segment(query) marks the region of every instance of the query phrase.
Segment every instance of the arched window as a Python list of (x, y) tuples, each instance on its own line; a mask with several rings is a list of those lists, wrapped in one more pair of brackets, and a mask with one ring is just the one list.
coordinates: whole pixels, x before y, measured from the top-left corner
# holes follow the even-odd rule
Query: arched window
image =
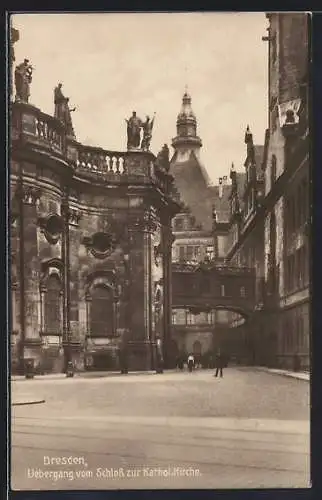
[(45, 333), (50, 334), (57, 334), (61, 333), (62, 329), (61, 304), (61, 282), (58, 276), (53, 274), (48, 277), (46, 284), (46, 291), (44, 295), (44, 327)]
[(91, 295), (90, 329), (91, 335), (95, 337), (108, 337), (113, 335), (114, 327), (114, 306), (112, 289), (104, 285), (100, 284), (93, 287)]

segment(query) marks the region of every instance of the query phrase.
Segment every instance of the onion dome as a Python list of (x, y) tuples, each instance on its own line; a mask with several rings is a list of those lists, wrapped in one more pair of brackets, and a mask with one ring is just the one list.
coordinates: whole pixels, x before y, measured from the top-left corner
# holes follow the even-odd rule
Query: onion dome
[(191, 107), (191, 97), (186, 90), (183, 96), (182, 100), (182, 104), (180, 112), (177, 117), (176, 127), (177, 129), (177, 136), (173, 139), (172, 144), (174, 148), (181, 147), (190, 147), (194, 149), (200, 148), (202, 144), (200, 139), (197, 135), (197, 120), (195, 115)]
[(191, 97), (186, 91), (185, 93), (182, 100), (182, 105), (180, 113), (178, 114), (177, 121), (177, 125), (188, 122), (190, 123), (192, 122), (196, 124), (196, 118), (191, 107)]

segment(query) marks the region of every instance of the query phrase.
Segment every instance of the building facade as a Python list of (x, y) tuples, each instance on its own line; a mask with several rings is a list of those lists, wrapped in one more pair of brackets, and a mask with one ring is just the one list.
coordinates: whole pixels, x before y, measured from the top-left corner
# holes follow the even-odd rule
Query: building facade
[(31, 361), (38, 372), (63, 371), (71, 361), (76, 368), (119, 369), (122, 362), (131, 370), (156, 368), (160, 357), (167, 361), (171, 330), (171, 247), (172, 243), (171, 220), (179, 208), (172, 186), (173, 178), (169, 171), (170, 163), (165, 149), (156, 157), (149, 151), (130, 149), (124, 152), (110, 151), (83, 145), (77, 141), (72, 128), (56, 116), (50, 116), (28, 103), (30, 80), (22, 81), (25, 87), (17, 87), (17, 96), (10, 104), (11, 124), (10, 187), (11, 299), (11, 357), (13, 370), (23, 372), (26, 360)]
[[(265, 196), (267, 200), (265, 223), (265, 282), (270, 284), (274, 298), (272, 308), (272, 323), (274, 330), (271, 347), (278, 364), (286, 367), (297, 366), (307, 368), (309, 363), (310, 311), (310, 243), (309, 238), (310, 216), (310, 174), (309, 151), (309, 42), (309, 15), (301, 13), (267, 14), (269, 25), (268, 31), (269, 73), (269, 122), (265, 168)], [(278, 312), (274, 316), (274, 309)]]
[[(174, 152), (171, 161), (171, 171), (174, 177), (174, 183), (180, 194), (182, 208), (172, 221), (172, 229), (175, 239), (173, 244), (172, 257), (174, 280), (181, 280), (179, 270), (191, 266), (197, 267), (202, 262), (216, 262), (219, 266), (225, 262), (227, 246), (227, 231), (230, 214), (229, 204), (230, 186), (227, 176), (219, 179), (218, 185), (211, 185), (209, 177), (201, 159), (200, 150), (203, 144), (197, 133), (197, 119), (192, 109), (190, 96), (186, 91), (182, 100), (182, 106), (177, 118), (177, 135), (172, 141)], [(172, 337), (173, 351), (185, 356), (192, 351), (197, 357), (209, 355), (220, 345), (224, 345), (224, 338), (229, 335), (228, 331), (229, 311), (222, 309), (210, 309), (199, 311), (194, 309), (173, 307), (172, 312)]]
[(232, 186), (231, 193), (231, 218), (228, 235), (227, 261), (238, 265), (246, 265), (256, 270), (256, 305), (251, 324), (247, 326), (245, 345), (254, 363), (286, 368), (305, 369), (309, 367), (310, 311), (310, 244), (309, 238), (310, 210), (309, 126), (308, 75), (309, 52), (308, 43), (308, 15), (302, 14), (267, 14), (269, 23), (268, 36), (262, 38), (269, 44), (268, 128), (265, 132), (265, 147), (253, 145), (253, 138), (248, 126), (244, 137), (247, 148), (244, 179), (238, 178), (238, 173), (231, 171)]

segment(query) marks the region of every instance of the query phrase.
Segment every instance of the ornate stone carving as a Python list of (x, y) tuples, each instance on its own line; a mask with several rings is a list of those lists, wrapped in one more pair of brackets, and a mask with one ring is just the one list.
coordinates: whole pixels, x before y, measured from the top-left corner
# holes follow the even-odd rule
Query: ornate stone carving
[(95, 258), (102, 259), (106, 258), (114, 251), (117, 241), (115, 236), (111, 233), (103, 232), (98, 232), (90, 236), (83, 236), (82, 242)]
[(18, 190), (17, 194), (22, 198), (23, 203), (30, 205), (36, 205), (38, 202), (41, 196), (41, 190), (38, 188), (30, 186), (23, 186), (23, 188)]
[(70, 225), (74, 226), (78, 226), (80, 220), (82, 216), (82, 212), (80, 210), (74, 209), (69, 209), (67, 214), (68, 216), (68, 220)]
[(47, 216), (40, 216), (38, 219), (38, 224), (40, 227), (42, 232), (45, 236), (48, 242), (52, 244), (56, 244), (59, 240), (62, 232), (63, 232), (63, 222), (62, 217), (56, 214), (52, 214)]

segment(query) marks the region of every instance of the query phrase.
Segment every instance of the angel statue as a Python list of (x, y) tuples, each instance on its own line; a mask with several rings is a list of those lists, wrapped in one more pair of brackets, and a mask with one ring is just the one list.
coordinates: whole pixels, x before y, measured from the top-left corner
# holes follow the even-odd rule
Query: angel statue
[(143, 136), (141, 144), (141, 149), (145, 151), (149, 150), (152, 137), (152, 132), (156, 113), (155, 112), (151, 121), (150, 116), (146, 116), (146, 120), (142, 125), (143, 132)]

